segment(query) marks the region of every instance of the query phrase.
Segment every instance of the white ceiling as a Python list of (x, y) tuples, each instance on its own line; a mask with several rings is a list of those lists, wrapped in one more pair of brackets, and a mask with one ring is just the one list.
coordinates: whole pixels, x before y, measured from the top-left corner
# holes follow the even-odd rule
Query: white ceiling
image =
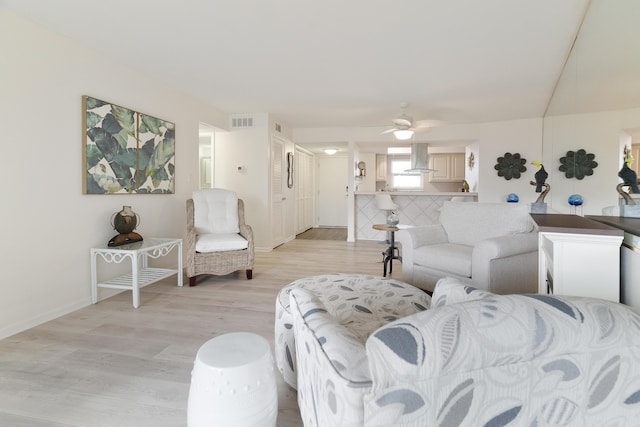
[[(590, 0), (323, 0), (183, 0), (179, 1), (87, 0), (0, 0), (0, 4), (53, 30), (74, 39), (156, 79), (199, 98), (229, 114), (268, 112), (290, 128), (384, 126), (399, 113), (399, 103), (409, 101), (408, 113), (416, 119), (439, 119), (453, 124), (540, 117), (545, 113)], [(635, 5), (633, 28), (638, 26), (638, 0), (591, 0), (599, 8), (609, 9), (609, 5)], [(596, 108), (601, 96), (586, 98), (580, 108)], [(592, 52), (596, 63), (608, 48), (600, 42)], [(636, 37), (637, 30), (625, 29), (624, 38)], [(570, 107), (558, 101), (556, 112)], [(638, 50), (626, 52), (638, 57)]]

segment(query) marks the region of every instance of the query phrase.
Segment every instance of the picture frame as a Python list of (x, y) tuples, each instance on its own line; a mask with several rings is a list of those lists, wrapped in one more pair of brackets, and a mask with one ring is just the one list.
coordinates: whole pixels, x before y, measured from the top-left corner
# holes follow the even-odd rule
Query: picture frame
[(140, 112), (86, 95), (82, 99), (83, 194), (173, 194), (175, 186), (175, 124)]

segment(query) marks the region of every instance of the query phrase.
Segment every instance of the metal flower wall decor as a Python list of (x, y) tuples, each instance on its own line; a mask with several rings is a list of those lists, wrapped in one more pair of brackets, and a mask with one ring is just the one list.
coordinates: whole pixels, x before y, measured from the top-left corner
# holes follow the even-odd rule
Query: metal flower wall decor
[(497, 171), (498, 176), (502, 176), (507, 180), (513, 179), (511, 178), (519, 179), (522, 173), (526, 171), (526, 159), (520, 157), (519, 153), (512, 154), (508, 152), (502, 156), (497, 158), (497, 163), (494, 167)]
[(577, 151), (568, 151), (565, 157), (560, 158), (561, 165), (559, 168), (560, 171), (565, 173), (566, 178), (574, 178), (581, 180), (586, 176), (593, 175), (593, 170), (599, 165), (595, 160), (595, 154), (587, 153), (585, 149), (580, 149)]

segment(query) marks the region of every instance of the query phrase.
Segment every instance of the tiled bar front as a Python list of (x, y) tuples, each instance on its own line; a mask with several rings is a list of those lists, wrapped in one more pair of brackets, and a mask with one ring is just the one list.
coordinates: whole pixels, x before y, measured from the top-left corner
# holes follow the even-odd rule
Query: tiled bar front
[[(397, 212), (401, 225), (419, 226), (433, 224), (437, 222), (439, 215), (439, 210), (443, 203), (455, 197), (469, 197), (477, 201), (477, 193), (462, 193), (458, 192), (438, 193), (403, 192), (389, 192), (395, 204), (399, 206)], [(386, 240), (386, 233), (372, 228), (374, 224), (386, 224), (386, 212), (381, 210), (376, 206), (375, 193), (356, 193), (355, 201), (356, 218), (355, 222), (356, 240)]]

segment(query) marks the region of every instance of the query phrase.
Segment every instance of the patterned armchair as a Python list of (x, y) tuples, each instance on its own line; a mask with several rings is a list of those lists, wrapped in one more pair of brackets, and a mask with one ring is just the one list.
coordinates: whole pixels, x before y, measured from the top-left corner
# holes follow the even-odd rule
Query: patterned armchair
[(538, 295), (499, 295), (469, 287), (456, 279), (445, 278), (438, 282), (432, 300), (432, 308), (387, 324), (371, 334), (365, 343), (359, 342), (347, 328), (336, 324), (319, 305), (319, 301), (296, 289), (291, 294), (299, 371), (298, 382), (298, 401), (305, 426), (518, 426), (574, 426), (637, 425), (640, 414), (640, 315), (624, 305), (601, 300), (578, 297)]
[(187, 257), (186, 268), (190, 286), (194, 286), (196, 282), (196, 276), (202, 274), (223, 275), (240, 270), (245, 269), (247, 279), (251, 279), (255, 259), (253, 233), (251, 227), (245, 223), (244, 210), (244, 203), (234, 192), (222, 189), (206, 189), (193, 192), (193, 198), (187, 200), (187, 227), (186, 250)]

